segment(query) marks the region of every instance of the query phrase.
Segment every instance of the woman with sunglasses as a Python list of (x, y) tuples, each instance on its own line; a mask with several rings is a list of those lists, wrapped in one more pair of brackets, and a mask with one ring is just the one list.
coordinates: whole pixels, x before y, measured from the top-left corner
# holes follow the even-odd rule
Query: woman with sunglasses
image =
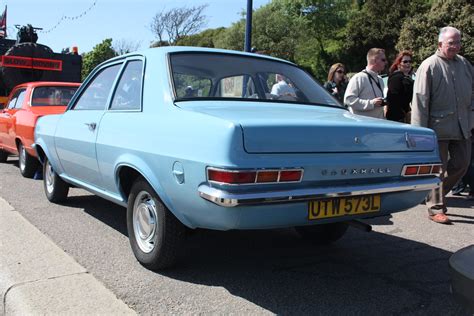
[(328, 75), (328, 81), (324, 84), (324, 88), (334, 96), (339, 102), (343, 103), (344, 95), (347, 85), (347, 80), (345, 66), (340, 63), (336, 63), (330, 67)]
[(389, 69), (389, 73), (387, 97), (388, 107), (386, 115), (386, 119), (394, 121), (409, 123), (409, 118), (407, 114), (410, 112), (410, 103), (412, 99), (414, 82), (411, 76), (413, 71), (412, 60), (413, 54), (409, 51), (402, 51), (397, 56)]

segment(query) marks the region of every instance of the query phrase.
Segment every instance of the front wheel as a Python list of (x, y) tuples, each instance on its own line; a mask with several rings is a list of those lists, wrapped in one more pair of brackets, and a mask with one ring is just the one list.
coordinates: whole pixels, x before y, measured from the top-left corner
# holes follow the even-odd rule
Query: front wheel
[(69, 185), (57, 175), (46, 156), (43, 167), (43, 180), (44, 190), (47, 198), (50, 202), (57, 203), (64, 201), (67, 197), (69, 189)]
[(153, 189), (144, 179), (140, 178), (133, 185), (128, 199), (127, 216), (127, 225), (129, 238), (132, 250), (136, 258), (142, 265), (151, 270), (160, 270), (172, 266), (175, 262), (179, 251), (184, 240), (185, 232), (185, 227), (166, 207)]
[(19, 157), (19, 165), (20, 171), (23, 176), (27, 178), (33, 178), (39, 166), (39, 161), (34, 157), (29, 154), (28, 153), (22, 143), (19, 143), (18, 147)]
[(296, 232), (303, 238), (317, 244), (329, 244), (336, 241), (342, 237), (346, 232), (348, 228), (348, 223), (344, 222), (337, 222), (339, 223), (322, 224), (310, 226), (303, 226), (295, 227)]

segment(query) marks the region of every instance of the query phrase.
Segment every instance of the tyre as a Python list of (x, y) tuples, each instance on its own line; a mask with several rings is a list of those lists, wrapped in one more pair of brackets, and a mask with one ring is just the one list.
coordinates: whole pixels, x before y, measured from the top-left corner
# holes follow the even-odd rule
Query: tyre
[(39, 166), (39, 161), (34, 157), (29, 154), (28, 153), (22, 143), (19, 143), (18, 147), (19, 157), (19, 165), (20, 171), (23, 176), (27, 178), (33, 178)]
[(128, 234), (132, 250), (137, 260), (145, 267), (151, 270), (160, 270), (172, 266), (175, 262), (185, 236), (185, 226), (167, 209), (151, 186), (144, 179), (139, 178), (132, 186), (128, 201), (127, 214), (127, 222)]
[(67, 197), (69, 189), (69, 185), (58, 176), (51, 165), (48, 159), (45, 157), (43, 168), (43, 178), (44, 190), (47, 198), (50, 202), (57, 203), (64, 201)]
[(324, 224), (309, 226), (303, 226), (295, 227), (295, 229), (300, 236), (305, 239), (317, 244), (329, 244), (338, 240), (344, 235), (348, 228), (348, 223), (344, 222), (337, 222), (339, 223)]
[(9, 155), (8, 153), (0, 149), (0, 163), (2, 163), (6, 162)]

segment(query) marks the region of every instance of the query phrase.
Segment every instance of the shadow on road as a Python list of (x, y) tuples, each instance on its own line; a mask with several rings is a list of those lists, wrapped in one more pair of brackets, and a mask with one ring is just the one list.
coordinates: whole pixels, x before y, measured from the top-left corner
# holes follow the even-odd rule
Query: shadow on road
[[(199, 230), (189, 236), (178, 264), (176, 268), (152, 275), (139, 265), (133, 272), (150, 279), (150, 289), (143, 288), (142, 300), (153, 299), (148, 296), (153, 292), (154, 282), (162, 282), (161, 276), (193, 284), (223, 288), (231, 294), (276, 314), (320, 314), (433, 315), (467, 315), (453, 299), (449, 291), (450, 282), (448, 260), (452, 253), (426, 244), (394, 236), (374, 232), (366, 233), (350, 228), (346, 236), (333, 246), (316, 246), (303, 240), (291, 229), (236, 231), (221, 232), (217, 231)], [(69, 197), (66, 206), (83, 208), (85, 212), (126, 235), (126, 209), (97, 197), (89, 195)], [(391, 219), (387, 217), (380, 222), (386, 223)], [(223, 309), (216, 307), (216, 312)]]

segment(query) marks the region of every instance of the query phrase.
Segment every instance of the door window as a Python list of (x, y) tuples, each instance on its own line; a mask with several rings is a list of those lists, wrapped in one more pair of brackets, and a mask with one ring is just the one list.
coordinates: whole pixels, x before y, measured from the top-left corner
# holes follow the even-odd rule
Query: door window
[(124, 71), (120, 79), (113, 97), (111, 106), (111, 110), (140, 110), (141, 108), (142, 75), (143, 63), (141, 60), (137, 60), (128, 62)]
[(20, 91), (15, 106), (16, 109), (20, 109), (22, 107), (26, 94), (26, 89), (24, 89)]
[(72, 110), (103, 110), (105, 109), (110, 92), (115, 79), (122, 64), (117, 64), (106, 68), (100, 71), (92, 80), (85, 89), (75, 104)]
[[(18, 98), (21, 93), (25, 91), (25, 89), (18, 89), (13, 95), (7, 106), (7, 109), (11, 109), (15, 108), (15, 106), (17, 102)], [(24, 97), (23, 95), (23, 97), (22, 100)]]

